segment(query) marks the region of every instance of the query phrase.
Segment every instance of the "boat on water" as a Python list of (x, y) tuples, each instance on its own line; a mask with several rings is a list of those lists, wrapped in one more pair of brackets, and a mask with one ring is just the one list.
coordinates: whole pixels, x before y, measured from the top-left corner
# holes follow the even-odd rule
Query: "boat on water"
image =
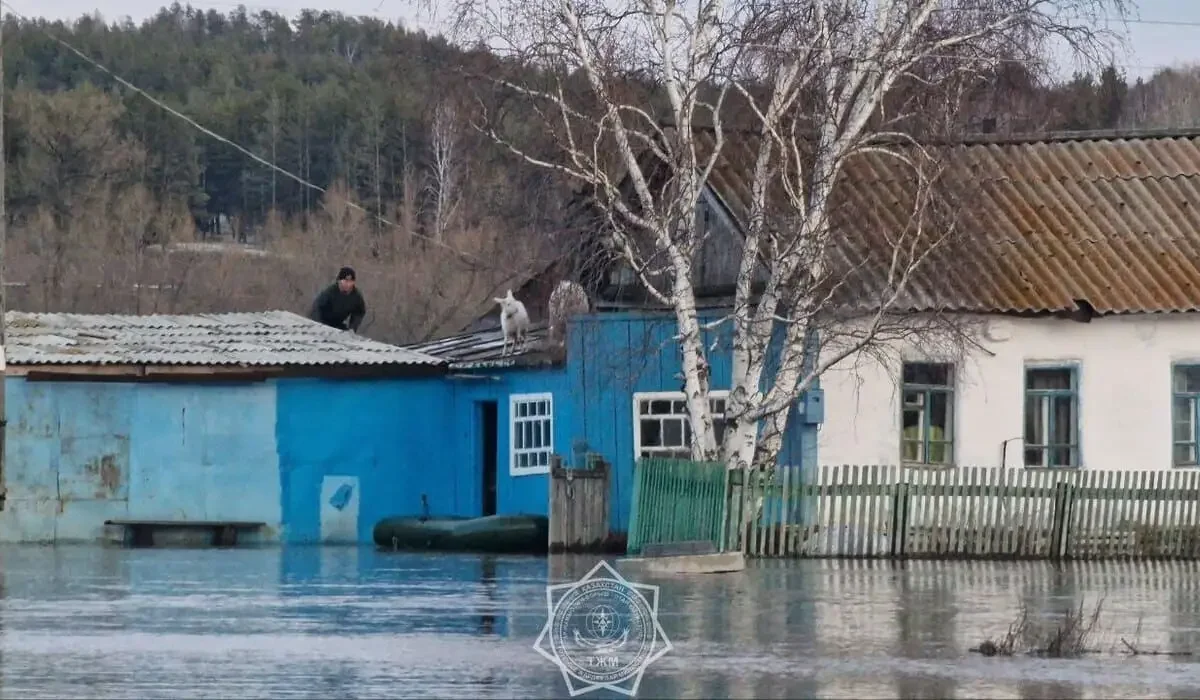
[(536, 515), (517, 514), (476, 517), (452, 516), (396, 516), (382, 519), (374, 526), (373, 539), (378, 547), (390, 550), (408, 550), (474, 552), (513, 554), (544, 554), (548, 549), (548, 517)]

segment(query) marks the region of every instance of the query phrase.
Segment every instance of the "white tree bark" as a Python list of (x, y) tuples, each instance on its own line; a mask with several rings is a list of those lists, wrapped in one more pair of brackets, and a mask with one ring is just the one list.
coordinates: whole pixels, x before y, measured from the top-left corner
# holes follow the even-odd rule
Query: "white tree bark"
[(429, 186), (431, 190), (434, 211), (433, 234), (435, 240), (442, 241), (460, 200), (460, 156), (458, 152), (459, 132), (459, 123), (456, 109), (447, 102), (441, 102), (435, 109), (430, 131), (431, 138), (430, 171)]
[[(921, 331), (896, 310), (914, 273), (953, 230), (926, 215), (938, 174), (936, 151), (920, 146), (920, 135), (934, 124), (953, 122), (953, 96), (1005, 60), (1040, 61), (1049, 38), (1064, 39), (1079, 52), (1102, 48), (1107, 37), (1093, 30), (1088, 18), (1124, 13), (1124, 0), (806, 0), (782, 5), (761, 0), (457, 0), (457, 23), (498, 50), (557, 77), (539, 84), (495, 74), (481, 77), (539, 106), (561, 149), (556, 157), (539, 156), (508, 136), (504, 124), (485, 118), (475, 125), (522, 159), (589, 188), (608, 223), (612, 243), (651, 297), (673, 310), (696, 458), (723, 461), (732, 469), (775, 464), (791, 407), (835, 362), (892, 338)], [(846, 269), (828, 264), (839, 243), (833, 207), (846, 163), (865, 154), (900, 159), (917, 184), (909, 225), (891, 240), (881, 286), (859, 302), (856, 331), (839, 339), (838, 351), (818, 363), (807, 355), (807, 340), (841, 311), (835, 292)], [(732, 327), (730, 377), (712, 377), (697, 304), (696, 259), (705, 242), (694, 220), (701, 194), (723, 155), (726, 122), (737, 119), (757, 135), (732, 308), (720, 322)], [(724, 443), (718, 444), (709, 402), (712, 386), (729, 386)], [(943, 114), (930, 114), (922, 95), (947, 98)], [(571, 74), (583, 79), (586, 95), (568, 88)], [(784, 341), (776, 349), (770, 340), (779, 327)], [(774, 371), (767, 365), (771, 350), (778, 351)], [(670, 176), (664, 184), (656, 177), (662, 167)]]

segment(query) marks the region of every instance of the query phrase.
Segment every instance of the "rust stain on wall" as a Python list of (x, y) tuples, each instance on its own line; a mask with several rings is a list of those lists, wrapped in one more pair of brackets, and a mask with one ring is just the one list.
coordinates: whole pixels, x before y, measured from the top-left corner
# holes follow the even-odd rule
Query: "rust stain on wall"
[(85, 468), (88, 473), (98, 476), (99, 482), (95, 494), (95, 498), (108, 498), (116, 496), (120, 487), (122, 475), (117, 455), (107, 454), (85, 464)]

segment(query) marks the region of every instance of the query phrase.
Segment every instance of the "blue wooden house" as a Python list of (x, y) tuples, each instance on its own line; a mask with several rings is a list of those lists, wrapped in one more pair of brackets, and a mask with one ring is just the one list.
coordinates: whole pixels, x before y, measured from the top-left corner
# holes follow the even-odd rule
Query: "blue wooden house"
[[(590, 205), (587, 193), (582, 191), (569, 208), (570, 252), (513, 290), (538, 324), (528, 350), (503, 358), (497, 308), (480, 317), (464, 334), (408, 348), (447, 361), (455, 394), (456, 440), (483, 451), (471, 454), (480, 466), (465, 468), (486, 474), (499, 462), (498, 513), (547, 512), (549, 454), (560, 454), (568, 465), (582, 465), (581, 453), (598, 452), (612, 467), (611, 529), (623, 533), (629, 524), (635, 461), (641, 457), (690, 457), (690, 436), (673, 311), (654, 304), (627, 264), (602, 243), (606, 218)], [(715, 321), (730, 309), (739, 262), (745, 176), (754, 161), (730, 157), (710, 179), (696, 211), (696, 224), (706, 235), (695, 265), (695, 287), (703, 322)], [(822, 392), (818, 383), (792, 407), (780, 463), (810, 468), (817, 463), (817, 430), (824, 417)], [(546, 338), (550, 292), (563, 278), (581, 284), (591, 300), (592, 311), (569, 321), (565, 347), (551, 347)], [(709, 349), (715, 417), (720, 418), (731, 372), (731, 324), (706, 332), (705, 345)], [(528, 432), (531, 421), (540, 423), (543, 432)], [(810, 357), (815, 357), (816, 338), (809, 340)], [(524, 456), (523, 450), (535, 450), (534, 463)], [(741, 144), (730, 146), (732, 155), (742, 153)]]
[[(523, 513), (548, 514), (550, 455), (559, 454), (568, 466), (582, 466), (584, 453), (598, 453), (611, 465), (610, 529), (623, 534), (629, 525), (635, 462), (640, 457), (690, 457), (690, 436), (673, 314), (645, 307), (600, 309), (570, 320), (565, 349), (549, 347), (545, 323), (535, 324), (527, 350), (503, 357), (503, 338), (497, 326), (408, 347), (448, 362), (448, 393), (452, 396), (451, 445), (446, 451), (460, 484), (482, 480), (481, 492), (437, 497), (445, 503), (479, 501), (481, 508), (460, 514)], [(817, 428), (823, 417), (820, 389), (815, 388), (791, 409), (781, 464), (808, 466), (816, 464)], [(718, 349), (710, 354), (714, 379), (712, 398), (716, 418), (721, 418), (731, 370), (727, 323), (724, 331), (710, 331), (705, 345)], [(703, 312), (705, 322), (719, 318), (719, 308)]]

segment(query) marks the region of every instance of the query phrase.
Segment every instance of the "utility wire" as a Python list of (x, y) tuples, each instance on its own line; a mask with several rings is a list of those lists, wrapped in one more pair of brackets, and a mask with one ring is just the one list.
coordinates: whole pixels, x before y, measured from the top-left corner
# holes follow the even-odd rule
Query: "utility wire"
[[(0, 7), (7, 7), (9, 12), (37, 27), (44, 34), (89, 64), (110, 76), (120, 84), (142, 96), (161, 109), (182, 120), (211, 138), (230, 146), (260, 164), (324, 195), (330, 194), (327, 190), (269, 161), (237, 143), (206, 127), (143, 90), (89, 56), (71, 44), (49, 32), (12, 8), (10, 4), (0, 0)], [(376, 213), (372, 212), (347, 198), (343, 198), (346, 204), (410, 236), (446, 249), (464, 260), (492, 269), (497, 269), (496, 261), (487, 261), (459, 249), (449, 244), (408, 230), (404, 227)]]

